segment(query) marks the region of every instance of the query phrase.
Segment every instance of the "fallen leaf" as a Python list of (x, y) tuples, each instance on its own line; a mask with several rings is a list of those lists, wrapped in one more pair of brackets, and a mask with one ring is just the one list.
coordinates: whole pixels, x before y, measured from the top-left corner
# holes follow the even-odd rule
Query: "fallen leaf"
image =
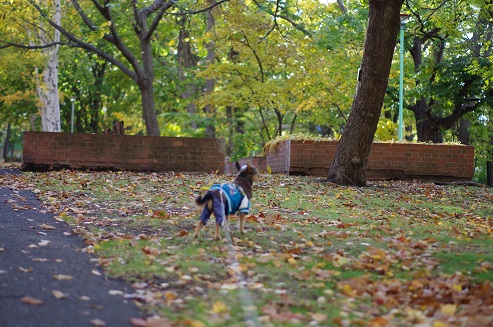
[(145, 319), (141, 318), (131, 318), (130, 321), (131, 325), (135, 327), (171, 327), (173, 326), (169, 320), (165, 318), (162, 318), (158, 316), (152, 316)]
[(68, 297), (62, 292), (57, 290), (53, 290), (52, 292), (53, 296), (57, 299), (61, 299), (66, 298)]
[(53, 225), (41, 224), (39, 227), (46, 230), (56, 230), (56, 227), (52, 226)]
[(59, 275), (53, 275), (54, 279), (61, 281), (69, 281), (73, 279), (73, 277), (69, 275), (57, 274)]
[(453, 304), (445, 304), (440, 308), (441, 312), (447, 315), (454, 315), (456, 311), (457, 307), (457, 305)]
[(109, 293), (111, 295), (119, 295), (117, 296), (123, 295), (123, 292), (119, 290), (110, 290)]
[(137, 327), (146, 327), (147, 325), (147, 321), (145, 319), (139, 318), (130, 318), (130, 322), (132, 326)]
[(204, 327), (207, 325), (203, 322), (198, 320), (195, 320), (191, 322), (191, 327)]
[(313, 313), (311, 316), (312, 319), (318, 323), (323, 322), (327, 320), (327, 315), (320, 313)]
[(21, 300), (23, 302), (30, 305), (40, 305), (44, 303), (42, 300), (28, 296), (24, 296), (26, 297), (22, 297)]
[(22, 272), (26, 273), (30, 273), (34, 270), (33, 269), (32, 267), (28, 268), (19, 267), (19, 270)]
[(99, 319), (94, 319), (90, 320), (90, 323), (94, 326), (98, 327), (102, 327), (106, 326), (106, 324), (103, 320)]
[(227, 305), (220, 301), (216, 301), (213, 305), (212, 308), (212, 312), (216, 314), (223, 313), (227, 311), (228, 311), (229, 307), (228, 309)]
[(389, 325), (389, 321), (386, 319), (382, 317), (376, 317), (372, 319), (371, 319), (369, 323), (369, 326), (372, 327), (384, 327)]

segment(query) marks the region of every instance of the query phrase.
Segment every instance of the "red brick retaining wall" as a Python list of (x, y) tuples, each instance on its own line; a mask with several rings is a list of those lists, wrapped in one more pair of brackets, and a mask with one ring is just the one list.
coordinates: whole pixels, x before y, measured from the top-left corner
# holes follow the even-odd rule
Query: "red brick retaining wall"
[(27, 170), (41, 170), (67, 168), (101, 170), (107, 169), (145, 171), (197, 171), (208, 172), (212, 171), (225, 172), (225, 143), (222, 139), (154, 137), (149, 136), (94, 134), (53, 133), (45, 132), (25, 132), (23, 142), (23, 167)]
[[(27, 170), (42, 170), (67, 168), (101, 170), (109, 169), (118, 170), (153, 171), (185, 171), (235, 173), (234, 165), (226, 161), (224, 140), (204, 138), (183, 138), (93, 134), (51, 133), (44, 132), (25, 132), (23, 143), (23, 167)], [(369, 156), (366, 174), (368, 179), (411, 179), (453, 181), (468, 181), (472, 179), (474, 171), (474, 148), (470, 146), (431, 144), (374, 143)], [(299, 141), (291, 140), (282, 142), (275, 154), (238, 160), (242, 164), (251, 163), (263, 171), (269, 166), (272, 172), (318, 176), (327, 176), (331, 164), (339, 142), (333, 141)]]
[[(411, 179), (453, 181), (470, 181), (474, 173), (474, 148), (470, 146), (434, 144), (386, 143), (373, 143), (369, 157), (366, 172), (367, 179)], [(326, 176), (331, 165), (338, 145), (338, 141), (303, 141), (289, 140), (282, 143), (276, 153), (267, 155), (267, 165), (274, 172), (320, 176)]]

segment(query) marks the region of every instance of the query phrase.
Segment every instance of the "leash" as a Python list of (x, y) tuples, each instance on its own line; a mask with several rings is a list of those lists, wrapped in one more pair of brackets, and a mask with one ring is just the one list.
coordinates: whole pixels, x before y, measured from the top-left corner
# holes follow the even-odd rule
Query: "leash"
[(238, 296), (245, 316), (245, 320), (248, 326), (256, 327), (260, 327), (257, 308), (254, 303), (252, 295), (249, 290), (245, 287), (246, 281), (240, 269), (240, 265), (237, 259), (233, 243), (229, 230), (227, 216), (224, 205), (223, 190), (224, 183), (221, 184), (220, 195), (221, 204), (224, 215), (223, 228), (226, 236), (228, 248), (228, 258), (232, 264), (228, 267), (233, 271), (238, 287)]

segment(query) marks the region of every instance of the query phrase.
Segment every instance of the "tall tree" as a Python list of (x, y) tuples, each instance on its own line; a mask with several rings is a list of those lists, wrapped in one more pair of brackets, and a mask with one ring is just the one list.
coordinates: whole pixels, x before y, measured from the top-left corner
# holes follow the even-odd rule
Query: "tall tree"
[[(148, 135), (160, 135), (154, 99), (154, 63), (152, 43), (154, 35), (165, 14), (173, 13), (179, 15), (201, 12), (211, 8), (227, 0), (220, 1), (207, 8), (200, 8), (196, 10), (181, 7), (174, 1), (155, 0), (151, 2), (145, 1), (126, 1), (115, 3), (104, 2), (94, 0), (90, 3), (85, 1), (71, 0), (72, 5), (80, 17), (80, 21), (89, 29), (87, 33), (77, 35), (77, 31), (69, 29), (68, 26), (63, 26), (49, 15), (44, 7), (34, 0), (22, 0), (23, 4), (28, 4), (35, 8), (44, 21), (60, 32), (68, 43), (95, 53), (120, 69), (138, 85), (141, 95), (143, 115)], [(118, 54), (106, 51), (97, 45), (100, 38), (111, 44)], [(128, 21), (132, 22), (133, 34), (129, 30)], [(14, 6), (21, 5), (17, 2)], [(60, 42), (54, 41), (54, 45)], [(133, 45), (137, 43), (137, 48)]]
[[(58, 90), (58, 66), (59, 62), (58, 57), (60, 37), (59, 31), (42, 22), (40, 24), (32, 23), (39, 19), (39, 14), (31, 10), (31, 8), (24, 3), (14, 2), (1, 2), (0, 9), (2, 13), (2, 26), (0, 36), (0, 49), (17, 45), (26, 48), (40, 48), (46, 61), (41, 65), (36, 67), (35, 71), (36, 81), (36, 87), (38, 99), (38, 105), (41, 118), (41, 129), (44, 131), (57, 132), (61, 131), (60, 115), (60, 104)], [(49, 3), (44, 0), (39, 2), (41, 6), (48, 7), (52, 9), (45, 14), (55, 23), (60, 24), (61, 20), (61, 4), (60, 0), (55, 0)]]
[(400, 11), (404, 0), (369, 0), (369, 16), (360, 74), (360, 78), (347, 124), (341, 138), (331, 167), (328, 176), (328, 180), (337, 184), (365, 186), (366, 182), (365, 169), (367, 165), (368, 157), (374, 137), (382, 107), (389, 76), (396, 39), (400, 23)]
[(481, 0), (472, 5), (470, 1), (445, 1), (407, 2), (407, 7), (411, 13), (413, 18), (409, 28), (411, 44), (408, 48), (412, 57), (416, 77), (414, 90), (408, 93), (412, 99), (406, 107), (413, 112), (415, 117), (418, 141), (440, 143), (444, 141), (444, 131), (455, 128), (464, 115), (477, 109), (482, 103), (478, 102), (473, 106), (468, 106), (466, 99), (472, 97), (478, 96), (484, 86), (484, 81), (481, 76), (481, 72), (492, 63), (485, 59), (491, 54), (492, 50), (491, 42), (481, 42), (491, 37), (493, 25), (488, 14), (491, 10), (485, 1)]

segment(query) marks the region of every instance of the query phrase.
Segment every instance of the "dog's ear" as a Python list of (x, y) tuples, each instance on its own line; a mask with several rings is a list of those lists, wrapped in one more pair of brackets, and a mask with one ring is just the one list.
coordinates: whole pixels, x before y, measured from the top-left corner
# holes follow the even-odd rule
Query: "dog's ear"
[(241, 166), (239, 162), (235, 162), (235, 166), (239, 172), (241, 170)]
[(247, 163), (246, 165), (247, 167), (246, 172), (252, 175), (253, 175), (255, 171), (254, 172), (254, 168), (251, 164)]

